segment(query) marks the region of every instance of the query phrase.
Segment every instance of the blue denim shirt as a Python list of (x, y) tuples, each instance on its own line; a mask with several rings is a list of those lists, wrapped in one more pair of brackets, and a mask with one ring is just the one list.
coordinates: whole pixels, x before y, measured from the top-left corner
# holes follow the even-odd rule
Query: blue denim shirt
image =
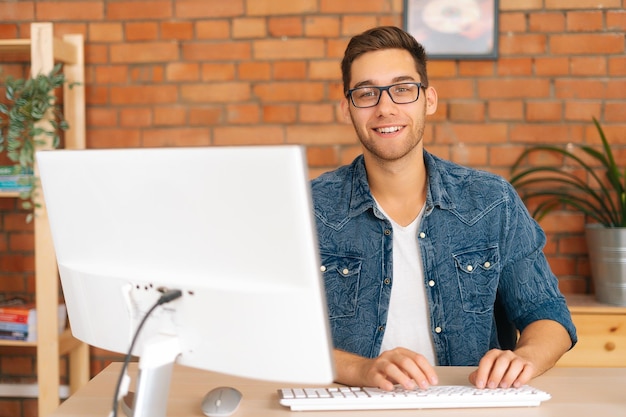
[[(493, 174), (460, 166), (423, 152), (429, 179), (424, 215), (417, 234), (424, 266), (424, 280), (429, 306), (431, 332), (439, 365), (475, 366), (488, 350), (499, 347), (493, 311), (497, 292), (506, 306), (507, 315), (520, 331), (535, 320), (550, 319), (561, 323), (569, 332), (573, 345), (576, 341), (576, 333), (568, 308), (542, 251), (546, 238), (541, 228), (530, 216), (514, 188), (504, 179)], [(392, 225), (377, 208), (368, 185), (362, 154), (352, 164), (322, 175), (312, 181), (312, 192), (324, 280), (334, 347), (366, 357), (379, 356), (385, 328), (393, 279), (392, 268)]]

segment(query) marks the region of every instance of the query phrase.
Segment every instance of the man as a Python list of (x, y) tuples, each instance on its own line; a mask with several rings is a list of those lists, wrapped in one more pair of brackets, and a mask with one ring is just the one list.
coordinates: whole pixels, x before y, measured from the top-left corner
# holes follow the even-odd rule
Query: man
[[(520, 386), (549, 369), (577, 340), (568, 309), (542, 251), (546, 236), (530, 216), (512, 186), (499, 176), (459, 166), (424, 151), (423, 138), (426, 117), (437, 111), (437, 92), (428, 82), (424, 49), (409, 34), (396, 27), (379, 27), (354, 37), (347, 47), (342, 64), (345, 98), (340, 105), (347, 120), (352, 122), (364, 151), (352, 164), (323, 175), (311, 182), (333, 341), (338, 382), (356, 386), (376, 386), (388, 390), (398, 383), (408, 389), (438, 383), (434, 365), (479, 366), (468, 379), (479, 388)], [(504, 302), (506, 315), (521, 332), (514, 351), (500, 349), (493, 313), (496, 294)]]

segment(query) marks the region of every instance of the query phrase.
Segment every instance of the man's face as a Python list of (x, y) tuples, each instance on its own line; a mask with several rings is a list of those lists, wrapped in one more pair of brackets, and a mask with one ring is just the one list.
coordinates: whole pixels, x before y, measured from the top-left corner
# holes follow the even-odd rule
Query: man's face
[[(386, 90), (381, 93), (380, 100), (376, 106), (364, 108), (356, 108), (349, 99), (342, 100), (342, 109), (346, 118), (352, 121), (359, 139), (364, 147), (364, 152), (382, 161), (392, 161), (400, 159), (414, 151), (421, 155), (425, 120), (426, 115), (434, 113), (437, 106), (437, 95), (432, 87), (425, 90), (420, 89), (418, 101), (401, 105), (394, 102)], [(352, 63), (350, 88), (369, 86), (386, 86), (398, 83), (421, 82), (420, 77), (416, 70), (414, 61), (409, 51), (398, 49), (386, 49), (363, 54)]]

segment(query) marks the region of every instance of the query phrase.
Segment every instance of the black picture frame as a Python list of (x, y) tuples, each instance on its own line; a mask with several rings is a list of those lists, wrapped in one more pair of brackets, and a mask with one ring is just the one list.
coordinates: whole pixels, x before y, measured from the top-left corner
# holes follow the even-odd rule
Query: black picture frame
[(405, 30), (415, 37), (424, 47), (429, 59), (498, 59), (498, 0), (404, 0), (404, 20)]

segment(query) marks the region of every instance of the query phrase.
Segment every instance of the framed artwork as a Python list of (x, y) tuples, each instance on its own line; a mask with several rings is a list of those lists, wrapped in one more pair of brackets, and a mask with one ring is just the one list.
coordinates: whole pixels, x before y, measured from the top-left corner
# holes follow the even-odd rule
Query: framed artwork
[(405, 29), (417, 39), (425, 48), (429, 59), (497, 59), (498, 21), (498, 0), (404, 0), (405, 20)]

